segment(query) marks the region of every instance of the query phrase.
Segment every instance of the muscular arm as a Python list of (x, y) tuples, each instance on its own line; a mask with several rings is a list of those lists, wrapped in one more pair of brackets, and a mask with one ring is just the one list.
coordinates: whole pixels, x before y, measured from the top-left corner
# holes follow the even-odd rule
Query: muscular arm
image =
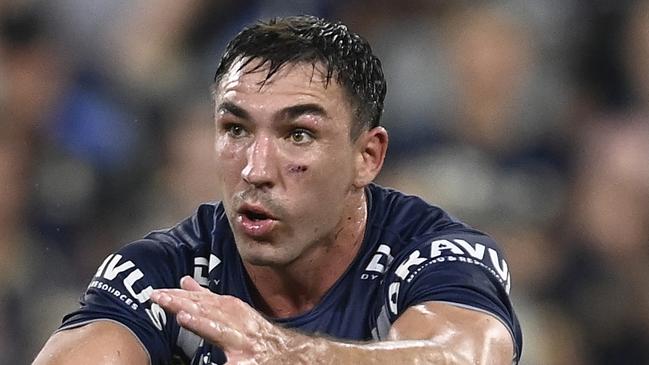
[[(489, 315), (440, 303), (431, 302), (410, 308), (395, 322), (389, 334), (390, 341), (361, 344), (350, 344), (302, 335), (273, 326), (267, 328), (253, 321), (247, 323), (248, 329), (255, 332), (256, 338), (246, 338), (229, 330), (230, 335), (241, 340), (239, 347), (247, 340), (251, 340), (252, 349), (272, 351), (261, 351), (264, 358), (259, 360), (277, 364), (373, 364), (390, 363), (395, 365), (419, 363), (434, 364), (510, 364), (513, 356), (513, 346), (509, 333), (499, 321)], [(135, 336), (123, 326), (109, 321), (99, 321), (84, 326), (56, 333), (50, 338), (34, 362), (35, 365), (46, 365), (82, 363), (92, 359), (94, 364), (149, 364), (148, 356)], [(214, 336), (216, 328), (208, 321), (201, 319), (204, 328), (195, 327), (196, 332)], [(245, 358), (244, 350), (231, 358)], [(229, 335), (222, 329), (221, 337)], [(239, 319), (251, 318), (238, 314)]]
[(177, 323), (222, 348), (232, 364), (388, 364), (492, 365), (511, 364), (514, 357), (513, 343), (510, 334), (501, 322), (488, 314), (439, 302), (430, 302), (407, 309), (392, 326), (389, 341), (368, 343), (346, 343), (304, 335), (273, 325), (245, 303), (234, 297), (216, 295), (201, 287), (190, 278), (185, 278), (181, 284), (184, 290), (177, 289), (156, 291), (151, 298), (166, 309), (177, 314)]
[(122, 325), (108, 321), (97, 321), (84, 326), (55, 333), (47, 342), (33, 363), (33, 365), (78, 364), (89, 363), (104, 365), (142, 365), (151, 364), (146, 352), (136, 336)]
[(491, 315), (438, 302), (429, 302), (407, 309), (393, 325), (390, 331), (388, 341), (357, 345), (348, 345), (332, 342), (326, 345), (335, 359), (332, 363), (349, 363), (372, 364), (376, 363), (407, 364), (511, 364), (514, 357), (513, 343), (510, 334), (503, 324)]

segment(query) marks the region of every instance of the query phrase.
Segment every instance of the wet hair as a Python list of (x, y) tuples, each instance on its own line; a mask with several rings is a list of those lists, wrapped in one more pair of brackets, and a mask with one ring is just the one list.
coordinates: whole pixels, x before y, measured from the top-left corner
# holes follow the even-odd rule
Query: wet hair
[(348, 30), (347, 26), (338, 22), (334, 23), (312, 16), (292, 16), (281, 18), (275, 18), (266, 22), (260, 21), (244, 29), (228, 44), (215, 74), (213, 89), (217, 89), (223, 76), (227, 73), (235, 62), (243, 60), (240, 70), (254, 60), (260, 62), (248, 72), (254, 72), (266, 67), (267, 73), (260, 87), (283, 67), (288, 64), (311, 63), (315, 72), (317, 66), (322, 63), (325, 88), (333, 79), (343, 87), (350, 96), (356, 121), (352, 123), (351, 134), (354, 139), (365, 128), (370, 129), (379, 125), (383, 110), (384, 100), (387, 88), (380, 61), (373, 53), (368, 42), (359, 35)]

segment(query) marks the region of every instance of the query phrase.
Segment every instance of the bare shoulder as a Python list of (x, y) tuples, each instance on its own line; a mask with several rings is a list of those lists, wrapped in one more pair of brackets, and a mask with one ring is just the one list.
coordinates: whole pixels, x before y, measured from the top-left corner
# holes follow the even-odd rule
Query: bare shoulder
[(125, 364), (144, 365), (150, 363), (148, 355), (140, 342), (134, 334), (121, 324), (109, 321), (98, 321), (83, 326), (67, 330), (60, 331), (52, 335), (34, 361), (32, 365), (47, 365), (81, 363), (86, 363), (91, 359), (93, 364)]

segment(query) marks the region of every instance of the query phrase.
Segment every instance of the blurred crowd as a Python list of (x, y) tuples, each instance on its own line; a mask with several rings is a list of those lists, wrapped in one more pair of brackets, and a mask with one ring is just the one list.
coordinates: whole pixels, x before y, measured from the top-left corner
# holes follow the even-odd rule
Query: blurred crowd
[(384, 123), (390, 134), (389, 158), (378, 182), (421, 196), (496, 238), (505, 247), (513, 278), (512, 296), (525, 332), (522, 365), (649, 364), (649, 0), (502, 0), (498, 1), (390, 0), (155, 0), (0, 0), (0, 293), (0, 364), (29, 362), (66, 313), (73, 309), (100, 261), (113, 250), (151, 230), (168, 226), (191, 214), (199, 202), (219, 199), (213, 186), (218, 172), (213, 169), (210, 83), (224, 45), (242, 26), (262, 17), (308, 13), (341, 20), (368, 39), (383, 62), (388, 85)]

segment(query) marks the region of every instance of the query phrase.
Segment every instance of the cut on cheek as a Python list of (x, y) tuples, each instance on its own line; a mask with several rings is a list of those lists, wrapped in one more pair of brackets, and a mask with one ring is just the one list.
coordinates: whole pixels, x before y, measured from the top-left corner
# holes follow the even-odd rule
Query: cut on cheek
[(298, 173), (303, 173), (307, 171), (308, 167), (305, 165), (296, 165), (292, 164), (288, 166), (288, 171), (291, 173), (297, 174)]

